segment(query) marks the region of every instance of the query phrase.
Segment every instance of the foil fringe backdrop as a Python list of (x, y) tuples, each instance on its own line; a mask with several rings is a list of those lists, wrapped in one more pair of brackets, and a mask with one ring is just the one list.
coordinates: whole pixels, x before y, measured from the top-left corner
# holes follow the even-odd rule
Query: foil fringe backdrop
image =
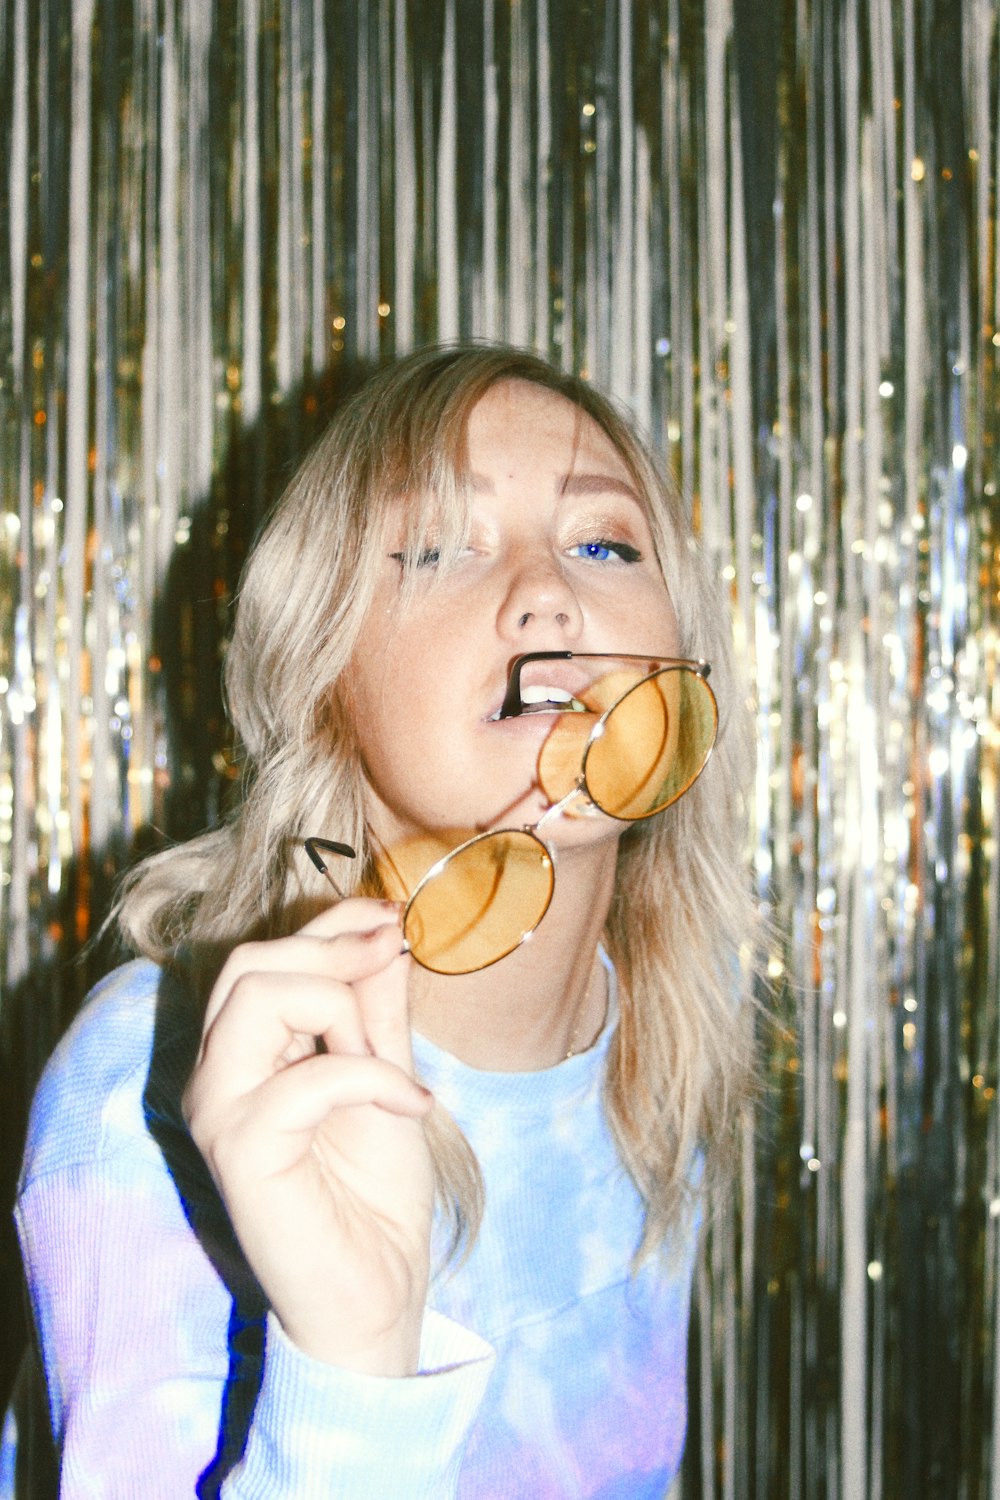
[(751, 834), (758, 894), (780, 935), (770, 959), (777, 1023), (765, 1029), (766, 1087), (745, 1133), (739, 1202), (715, 1215), (698, 1272), (685, 1500), (925, 1496), (1000, 1500), (1000, 1116), (996, 1101), (1000, 1040), (1000, 529), (996, 486), (1000, 312), (998, 12), (993, 0), (369, 0), (0, 0), (0, 577), (0, 927), (9, 1178), (28, 1090), (99, 959), (68, 963), (100, 922), (112, 876), (156, 830), (183, 837), (219, 815), (232, 777), (217, 682), (237, 572), (258, 519), (339, 394), (380, 360), (429, 340), (472, 335), (527, 343), (615, 391), (667, 451), (733, 598), (734, 617), (755, 663), (760, 756)]

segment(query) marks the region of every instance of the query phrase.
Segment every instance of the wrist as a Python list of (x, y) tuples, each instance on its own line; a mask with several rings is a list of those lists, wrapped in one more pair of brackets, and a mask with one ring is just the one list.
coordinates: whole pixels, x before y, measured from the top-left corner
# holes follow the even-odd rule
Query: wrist
[(379, 1331), (345, 1328), (342, 1318), (327, 1327), (314, 1318), (305, 1320), (282, 1316), (280, 1310), (272, 1307), (272, 1312), (286, 1338), (311, 1359), (358, 1374), (394, 1378), (416, 1375), (419, 1371), (423, 1305), (406, 1314), (393, 1324)]

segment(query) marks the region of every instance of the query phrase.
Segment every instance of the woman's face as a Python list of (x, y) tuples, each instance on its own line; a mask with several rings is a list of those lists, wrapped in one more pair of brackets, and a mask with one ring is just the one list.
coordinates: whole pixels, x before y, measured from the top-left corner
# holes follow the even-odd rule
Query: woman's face
[[(493, 386), (473, 408), (468, 425), (468, 455), (472, 478), (472, 525), (468, 546), (456, 564), (437, 576), (433, 551), (427, 551), (412, 597), (401, 599), (401, 549), (405, 501), (401, 501), (398, 533), (390, 534), (372, 607), (347, 678), (347, 700), (367, 773), (369, 824), (387, 849), (449, 847), (474, 830), (535, 822), (549, 802), (538, 785), (538, 754), (555, 721), (551, 714), (495, 721), (514, 656), (535, 650), (676, 655), (679, 643), (676, 618), (657, 563), (643, 505), (617, 450), (596, 423), (565, 398), (529, 382), (511, 380)], [(604, 819), (574, 827), (574, 840), (616, 837), (623, 826)]]

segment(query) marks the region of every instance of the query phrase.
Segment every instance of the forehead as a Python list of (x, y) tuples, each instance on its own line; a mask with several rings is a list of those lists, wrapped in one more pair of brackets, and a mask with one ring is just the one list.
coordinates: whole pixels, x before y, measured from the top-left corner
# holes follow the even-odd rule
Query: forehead
[(474, 494), (492, 495), (509, 482), (527, 481), (536, 492), (552, 494), (555, 498), (621, 496), (646, 512), (646, 500), (623, 455), (599, 423), (583, 409), (559, 393), (523, 380), (508, 380), (491, 387), (472, 408), (467, 423), (465, 480)]
[(511, 379), (495, 383), (479, 398), (468, 414), (466, 435), (467, 455), (474, 482), (484, 464), (502, 467), (507, 463), (532, 462), (566, 477), (587, 474), (604, 475), (615, 480), (615, 488), (626, 488), (634, 494), (636, 487), (624, 457), (597, 421), (579, 406), (557, 392), (525, 380)]
[(523, 378), (506, 378), (492, 384), (439, 432), (439, 442), (424, 455), (428, 466), (402, 486), (393, 487), (389, 508), (394, 530), (401, 526), (410, 545), (429, 532), (447, 548), (464, 546), (479, 497), (530, 491), (538, 499), (553, 497), (558, 503), (573, 497), (594, 497), (595, 502), (635, 507), (649, 524), (651, 505), (646, 490), (620, 448), (593, 416), (577, 403), (557, 391)]

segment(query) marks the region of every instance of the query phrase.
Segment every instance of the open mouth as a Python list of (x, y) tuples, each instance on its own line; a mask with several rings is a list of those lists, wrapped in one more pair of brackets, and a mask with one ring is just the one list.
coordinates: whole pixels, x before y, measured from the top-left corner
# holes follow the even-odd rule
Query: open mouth
[(544, 714), (593, 713), (593, 705), (588, 706), (585, 700), (589, 695), (590, 674), (582, 670), (575, 664), (547, 661), (529, 662), (522, 669), (517, 691), (512, 698), (509, 684), (503, 700), (495, 705), (487, 717), (487, 722), (495, 722), (510, 718)]
[(510, 717), (526, 717), (532, 715), (559, 713), (584, 713), (593, 712), (581, 700), (568, 690), (548, 683), (541, 683), (533, 685), (522, 685), (520, 692), (520, 707), (516, 715), (504, 714), (503, 705), (487, 716), (487, 722), (498, 722)]
[(552, 712), (563, 712), (584, 713), (588, 712), (586, 705), (568, 691), (550, 684), (539, 684), (521, 687), (521, 705), (525, 714), (532, 714)]

